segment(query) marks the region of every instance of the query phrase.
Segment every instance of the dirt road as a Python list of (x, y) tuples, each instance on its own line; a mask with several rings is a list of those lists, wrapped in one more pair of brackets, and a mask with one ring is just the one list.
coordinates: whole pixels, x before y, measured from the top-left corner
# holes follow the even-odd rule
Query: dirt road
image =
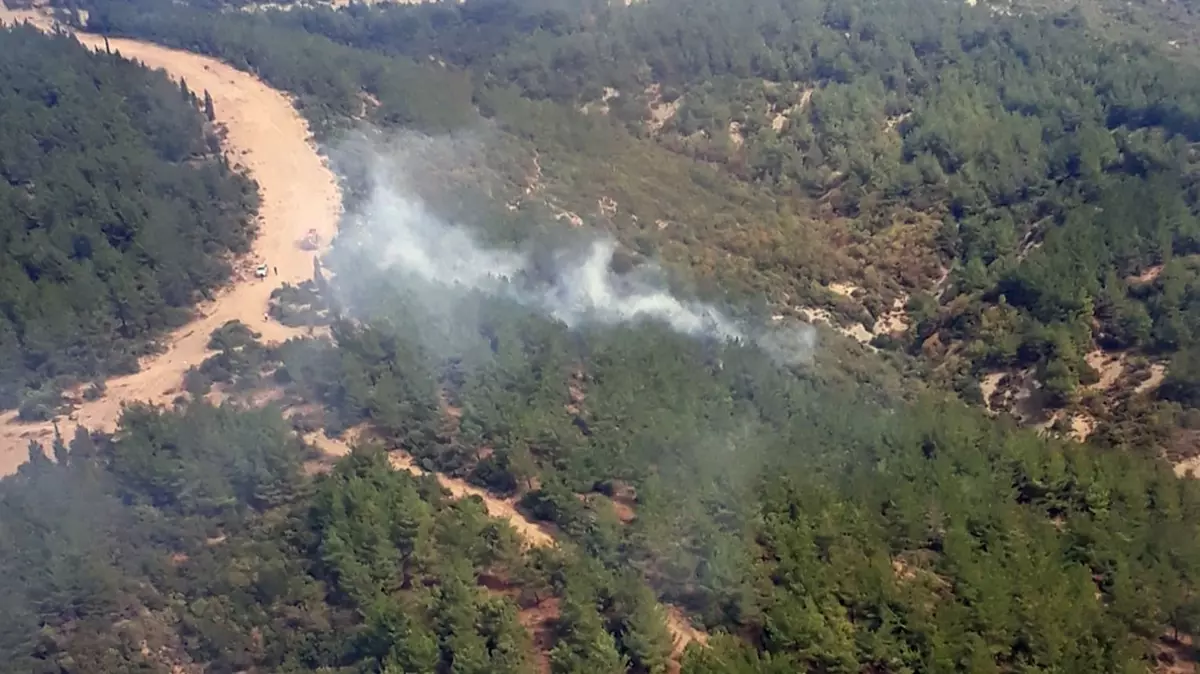
[[(529, 547), (546, 547), (555, 545), (555, 541), (548, 529), (530, 520), (519, 512), (512, 501), (495, 497), (484, 490), (459, 479), (435, 472), (436, 479), (456, 500), (475, 495), (482, 500), (490, 517), (506, 520)], [(348, 454), (361, 429), (346, 432), (348, 440), (331, 439), (319, 432), (306, 435), (304, 439), (330, 456), (339, 457)], [(428, 472), (416, 465), (411, 455), (403, 451), (393, 450), (388, 453), (389, 461), (393, 468), (420, 476)]]
[[(193, 91), (211, 93), (218, 122), (228, 131), (223, 148), (231, 161), (245, 166), (261, 187), (260, 232), (248, 262), (262, 261), (279, 271), (264, 281), (252, 279), (237, 282), (217, 295), (216, 300), (198, 308), (203, 316), (164, 339), (165, 353), (145, 360), (139, 373), (108, 380), (105, 398), (80, 405), (71, 419), (59, 419), (67, 437), (77, 422), (94, 429), (111, 430), (118, 419), (122, 403), (132, 401), (168, 403), (175, 397), (187, 369), (205, 359), (210, 331), (235, 318), (261, 333), (265, 342), (280, 341), (303, 333), (265, 319), (270, 292), (283, 282), (298, 282), (312, 277), (313, 252), (300, 249), (296, 242), (312, 227), (326, 243), (335, 235), (340, 207), (340, 195), (332, 172), (325, 166), (312, 143), (310, 130), (288, 97), (251, 76), (213, 59), (138, 41), (110, 38), (110, 47), (126, 57), (166, 71), (173, 79), (184, 78)], [(14, 412), (0, 416), (0, 475), (10, 474), (26, 460), (29, 440), (52, 437), (52, 424), (20, 424)], [(28, 20), (45, 29), (52, 21), (33, 11), (6, 10), (0, 4), (0, 23)], [(76, 35), (87, 46), (104, 48), (103, 38), (81, 33)]]
[[(73, 419), (59, 419), (68, 434), (76, 422), (94, 429), (113, 429), (124, 402), (169, 403), (178, 392), (185, 372), (208, 356), (206, 345), (211, 331), (230, 320), (238, 319), (263, 335), (263, 342), (281, 341), (304, 333), (267, 320), (264, 315), (271, 290), (285, 281), (296, 282), (311, 278), (313, 253), (301, 250), (296, 244), (311, 227), (327, 242), (335, 235), (341, 200), (334, 177), (317, 154), (307, 125), (284, 94), (270, 88), (255, 78), (211, 58), (132, 40), (109, 38), (110, 47), (127, 57), (164, 70), (175, 79), (183, 77), (193, 91), (209, 91), (218, 120), (227, 130), (224, 148), (230, 159), (247, 167), (259, 184), (263, 202), (260, 212), (260, 233), (250, 257), (280, 270), (266, 281), (249, 280), (238, 282), (218, 295), (216, 300), (200, 308), (203, 316), (165, 339), (166, 352), (143, 362), (139, 374), (109, 379), (105, 398), (78, 406)], [(543, 527), (525, 517), (511, 503), (457, 479), (437, 473), (438, 480), (454, 497), (479, 496), (490, 515), (508, 521), (529, 546), (555, 546), (554, 537)], [(48, 440), (53, 434), (52, 423), (24, 424), (12, 412), (0, 416), (0, 476), (12, 473), (26, 459), (29, 439)], [(666, 607), (668, 626), (674, 638), (676, 658), (691, 641), (705, 642), (707, 635), (691, 626), (677, 607)], [(29, 21), (46, 30), (53, 23), (34, 11), (7, 10), (0, 4), (0, 23)], [(335, 457), (349, 452), (349, 444), (314, 433), (305, 438)], [(405, 452), (390, 453), (392, 466), (416, 474), (424, 473)], [(103, 49), (103, 38), (78, 32), (77, 37), (86, 45)]]
[[(462, 480), (439, 473), (433, 473), (441, 485), (456, 499), (477, 495), (483, 502), (490, 517), (506, 520), (528, 547), (550, 547), (557, 544), (549, 529), (531, 520), (518, 510), (512, 501), (498, 498)], [(664, 617), (673, 642), (672, 651), (673, 666), (672, 671), (678, 671), (678, 661), (689, 644), (695, 642), (705, 646), (708, 642), (708, 634), (694, 626), (679, 607), (670, 605), (663, 605)], [(303, 438), (331, 457), (340, 457), (349, 453), (353, 444), (363, 435), (363, 426), (347, 431), (345, 440), (328, 438), (321, 432), (310, 433)], [(388, 452), (389, 461), (394, 469), (406, 471), (415, 475), (423, 475), (427, 472), (415, 464), (410, 454), (398, 450)]]

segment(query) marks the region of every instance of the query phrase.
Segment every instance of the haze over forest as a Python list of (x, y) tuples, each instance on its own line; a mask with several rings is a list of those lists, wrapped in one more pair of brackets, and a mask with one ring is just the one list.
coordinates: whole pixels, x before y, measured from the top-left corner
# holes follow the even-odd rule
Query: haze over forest
[(29, 674), (274, 672), (488, 674), (1197, 672), (1200, 616), (1200, 282), (1200, 24), (1189, 1), (693, 0), (471, 0), (425, 4), (134, 0), (7, 1), (0, 36), (0, 404), (0, 628), (0, 670)]

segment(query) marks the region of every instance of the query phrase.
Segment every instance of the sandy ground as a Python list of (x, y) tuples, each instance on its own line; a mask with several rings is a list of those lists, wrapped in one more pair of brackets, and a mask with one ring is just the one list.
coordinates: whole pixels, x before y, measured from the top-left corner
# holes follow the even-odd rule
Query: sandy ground
[[(210, 332), (228, 321), (236, 318), (262, 334), (263, 341), (273, 342), (304, 334), (304, 330), (288, 328), (265, 318), (270, 292), (284, 281), (296, 283), (312, 277), (314, 252), (300, 249), (296, 243), (311, 227), (318, 231), (324, 244), (335, 235), (341, 200), (333, 174), (324, 164), (311, 141), (311, 133), (287, 96), (270, 88), (252, 76), (213, 59), (132, 40), (110, 39), (111, 48), (152, 68), (161, 68), (174, 78), (184, 77), (192, 91), (210, 91), (218, 121), (228, 130), (224, 148), (233, 163), (244, 165), (261, 187), (260, 232), (248, 261), (253, 265), (260, 261), (279, 270), (265, 281), (243, 280), (220, 292), (214, 302), (198, 307), (202, 316), (165, 339), (166, 352), (143, 361), (140, 373), (108, 380), (105, 398), (80, 405), (70, 419), (59, 419), (68, 438), (76, 422), (93, 429), (111, 430), (115, 425), (124, 402), (169, 403), (177, 393), (186, 369), (203, 361)], [(12, 411), (0, 417), (0, 475), (13, 473), (26, 459), (29, 440), (52, 437), (52, 424), (21, 424)], [(51, 21), (33, 12), (0, 9), (0, 22), (30, 20), (45, 28)], [(103, 38), (78, 33), (83, 44), (103, 49)]]
[(1176, 475), (1181, 478), (1190, 477), (1200, 477), (1200, 456), (1196, 456), (1185, 459), (1174, 464), (1173, 469)]

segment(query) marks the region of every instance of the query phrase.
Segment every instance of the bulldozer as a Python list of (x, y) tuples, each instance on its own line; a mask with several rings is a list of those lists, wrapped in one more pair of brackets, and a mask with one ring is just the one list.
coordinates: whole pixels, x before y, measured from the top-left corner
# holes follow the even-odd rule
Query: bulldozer
[(301, 241), (301, 246), (306, 250), (316, 250), (320, 244), (320, 238), (316, 229), (309, 229), (305, 236)]

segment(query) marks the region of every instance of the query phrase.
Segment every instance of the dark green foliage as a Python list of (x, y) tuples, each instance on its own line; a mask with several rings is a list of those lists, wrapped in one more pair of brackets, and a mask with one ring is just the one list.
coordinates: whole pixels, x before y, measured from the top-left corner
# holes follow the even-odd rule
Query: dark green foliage
[(388, 126), (406, 125), (431, 131), (447, 131), (467, 124), (476, 117), (471, 105), (471, 82), (467, 76), (409, 59), (391, 59), (367, 51), (341, 46), (324, 37), (283, 30), (263, 18), (245, 14), (212, 14), (180, 6), (164, 13), (161, 3), (102, 2), (95, 3), (87, 21), (90, 30), (156, 39), (168, 45), (220, 57), (237, 67), (257, 74), (273, 86), (293, 93), (320, 136), (344, 126), (347, 119), (366, 119)]
[(626, 662), (621, 656), (611, 635), (604, 630), (601, 616), (586, 594), (569, 593), (562, 605), (562, 614), (559, 620), (561, 641), (550, 654), (552, 674), (619, 674), (625, 670)]
[(26, 391), (21, 400), (18, 407), (18, 418), (22, 421), (47, 421), (55, 416), (62, 402), (62, 396), (51, 384), (42, 389)]
[[(29, 26), (0, 31), (0, 166), (0, 384), (0, 406), (17, 407), (26, 387), (38, 388), (49, 381), (131, 372), (159, 334), (186, 321), (193, 302), (228, 278), (227, 253), (248, 250), (257, 198), (252, 182), (228, 168), (194, 98), (160, 74), (115, 56), (91, 53), (69, 36), (45, 36)], [(43, 405), (27, 400), (22, 409)]]
[(474, 585), (476, 573), (499, 570), (519, 559), (518, 543), (506, 526), (488, 519), (481, 507), (473, 502), (449, 504), (437, 496), (430, 504), (428, 488), (406, 474), (389, 471), (386, 455), (377, 449), (364, 449), (340, 463), (332, 475), (319, 486), (310, 516), (322, 570), (330, 578), (332, 589), (366, 616), (357, 649), (361, 656), (376, 658), (386, 671), (421, 672), (505, 673), (525, 671), (529, 648), (526, 635), (517, 621), (515, 607), (506, 600), (486, 598)]
[(1161, 398), (1174, 401), (1193, 408), (1200, 408), (1200, 362), (1197, 351), (1193, 348), (1178, 354), (1172, 362), (1170, 367), (1169, 374), (1165, 379), (1158, 392)]
[[(133, 672), (151, 665), (157, 655), (139, 655), (136, 634), (155, 642), (154, 624), (170, 616), (160, 615), (173, 588), (203, 596), (206, 587), (216, 587), (218, 595), (230, 593), (208, 569), (225, 535), (212, 538), (212, 531), (239, 530), (254, 511), (291, 501), (300, 485), (300, 448), (278, 415), (193, 406), (180, 415), (142, 408), (128, 409), (115, 438), (92, 436), (78, 427), (69, 443), (56, 433), (54, 451), (57, 463), (42, 459), (24, 466), (19, 474), (0, 483), (0, 593), (5, 597), (3, 657), (8, 672), (49, 672), (56, 666), (77, 666), (92, 671)], [(114, 622), (125, 619), (138, 623), (114, 630)]]
[[(388, 272), (387, 284), (400, 293), (366, 293), (348, 310), (371, 328), (338, 328), (337, 352), (316, 342), (293, 343), (308, 390), (359, 393), (324, 397), (333, 414), (372, 421), (385, 404), (442, 409), (403, 444), (428, 467), (455, 472), (520, 495), (529, 515), (552, 521), (595, 566), (590, 587), (566, 585), (561, 634), (550, 661), (557, 671), (611, 671), (624, 659), (640, 671), (661, 667), (662, 637), (646, 627), (653, 612), (643, 599), (620, 598), (631, 566), (665, 598), (686, 608), (710, 628), (750, 637), (766, 667), (855, 672), (864, 668), (949, 672), (969, 661), (977, 669), (1063, 668), (1068, 671), (1141, 671), (1144, 642), (1188, 620), (1200, 559), (1192, 531), (1200, 514), (1200, 490), (1149, 460), (1040, 439), (935, 397), (882, 409), (852, 390), (816, 382), (811, 373), (782, 371), (753, 347), (703, 343), (650, 325), (571, 332), (505, 301), (468, 296), (434, 310), (419, 299), (437, 291)], [(420, 371), (404, 395), (380, 394), (370, 382)], [(606, 496), (627, 499), (636, 493), (635, 520), (622, 526)], [(385, 287), (382, 280), (359, 272), (352, 288)], [(730, 659), (748, 658), (734, 642), (717, 641)]]
[(223, 350), (227, 351), (242, 348), (254, 344), (261, 335), (252, 331), (249, 327), (237, 320), (231, 320), (212, 333), (207, 347), (212, 350)]
[(270, 411), (242, 414), (201, 406), (191, 407), (191, 414), (179, 419), (163, 415), (160, 411), (136, 406), (126, 409), (123, 421), (125, 428), (111, 448), (111, 471), (122, 486), (121, 493), (127, 501), (182, 513), (212, 515), (241, 503), (262, 509), (290, 501), (303, 452), (299, 442), (290, 435), (287, 425)]
[(197, 398), (209, 392), (215, 383), (233, 391), (246, 391), (261, 387), (266, 383), (266, 376), (272, 373), (275, 353), (256, 340), (260, 335), (235, 319), (212, 332), (208, 345), (209, 349), (218, 350), (215, 354), (207, 358), (197, 367), (189, 368), (184, 377), (184, 389)]
[(476, 587), (476, 575), (527, 577), (518, 542), (504, 524), (490, 519), (478, 503), (449, 501), (432, 483), (391, 471), (384, 453), (369, 449), (354, 453), (315, 485), (301, 475), (302, 448), (275, 411), (243, 412), (197, 404), (173, 413), (132, 407), (112, 438), (77, 430), (72, 441), (56, 450), (67, 460), (32, 462), (0, 484), (0, 593), (5, 600), (0, 643), (6, 673), (55, 671), (168, 672), (173, 664), (204, 663), (209, 671), (364, 671), (516, 673), (529, 671), (530, 644), (511, 600)]
[[(90, 450), (87, 435), (75, 436), (64, 463), (32, 462), (12, 484), (105, 467), (101, 504), (84, 515), (80, 546), (116, 545), (147, 530), (135, 523), (115, 533), (95, 518), (168, 517), (175, 547), (193, 555), (211, 546), (186, 534), (219, 523), (230, 539), (208, 553), (214, 565), (252, 563), (255, 599), (207, 599), (182, 613), (190, 657), (206, 661), (306, 668), (358, 662), (400, 671), (526, 671), (530, 649), (509, 600), (483, 594), (476, 579), (561, 597), (550, 667), (559, 672), (661, 671), (669, 642), (644, 580), (713, 629), (740, 635), (747, 641), (715, 640), (712, 653), (689, 655), (686, 671), (711, 671), (712, 662), (745, 662), (746, 671), (891, 669), (950, 673), (960, 667), (1141, 672), (1143, 645), (1171, 629), (1189, 630), (1200, 569), (1195, 523), (1200, 516), (1200, 491), (1148, 460), (1043, 440), (934, 397), (884, 410), (842, 390), (778, 368), (751, 347), (704, 344), (646, 326), (575, 333), (496, 301), (459, 307), (480, 321), (468, 325), (375, 295), (370, 328), (335, 327), (340, 350), (318, 341), (293, 342), (281, 350), (292, 384), (315, 394), (345, 419), (386, 419), (385, 403), (417, 410), (409, 428), (381, 429), (433, 466), (448, 462), (470, 476), (484, 460), (541, 516), (554, 519), (579, 555), (552, 564), (522, 557), (515, 536), (474, 501), (449, 502), (432, 481), (391, 472), (380, 449), (360, 448), (318, 482), (310, 499), (293, 478), (299, 453), (277, 416), (191, 407), (181, 418), (134, 408), (113, 441)], [(124, 573), (111, 572), (65, 569), (98, 585), (81, 599), (69, 591), (55, 611), (111, 614)], [(253, 544), (254, 562), (229, 559), (255, 509), (277, 506), (290, 513), (284, 531), (267, 526)], [(636, 518), (622, 525), (609, 499), (630, 503)], [(434, 326), (454, 327), (453, 338), (424, 343)], [(263, 649), (238, 636), (253, 627), (263, 630)], [(185, 582), (213, 594), (217, 575)], [(456, 429), (444, 419), (448, 403), (463, 409)], [(380, 313), (388, 306), (407, 306), (402, 322)], [(327, 587), (328, 603), (314, 602), (315, 583)]]
[[(320, 286), (318, 281), (307, 281), (297, 286), (286, 283), (272, 292), (269, 312), (272, 318), (287, 326), (296, 327), (311, 327), (328, 325), (331, 321), (328, 309), (320, 295)], [(313, 271), (315, 278), (319, 279), (319, 267)]]
[[(682, 662), (686, 672), (1142, 672), (1152, 643), (1168, 632), (1194, 630), (1200, 581), (1200, 490), (1149, 458), (1045, 439), (933, 395), (898, 400), (883, 386), (850, 386), (824, 369), (783, 370), (755, 348), (680, 337), (655, 324), (573, 330), (494, 297), (449, 295), (365, 262), (350, 251), (331, 263), (343, 315), (332, 323), (333, 340), (294, 340), (262, 356), (292, 393), (325, 406), (331, 435), (362, 424), (421, 463), (515, 497), (529, 515), (556, 524), (569, 550), (521, 556), (514, 539), (473, 501), (450, 503), (432, 481), (389, 472), (380, 448), (361, 448), (315, 484), (313, 496), (271, 478), (282, 457), (267, 448), (242, 461), (226, 450), (194, 451), (218, 440), (183, 421), (187, 438), (163, 432), (164, 416), (118, 435), (106, 498), (195, 517), (216, 517), (279, 502), (288, 523), (251, 539), (255, 553), (213, 562), (215, 571), (180, 590), (190, 599), (184, 619), (192, 656), (235, 669), (506, 672), (529, 667), (528, 648), (507, 589), (526, 602), (553, 595), (561, 607), (547, 655), (552, 672), (662, 672), (668, 644), (650, 590), (716, 633), (709, 649), (693, 648)], [(95, 6), (93, 26), (216, 53), (297, 93), (313, 120), (361, 115), (361, 87), (381, 98), (376, 121), (448, 128), (471, 118), (466, 93), (507, 132), (546, 151), (538, 159), (593, 202), (614, 184), (627, 189), (641, 220), (594, 217), (637, 250), (724, 270), (743, 293), (810, 301), (846, 260), (879, 292), (887, 270), (911, 266), (908, 251), (886, 247), (900, 224), (925, 226), (933, 255), (957, 264), (941, 306), (931, 293), (910, 300), (914, 330), (892, 346), (918, 346), (935, 334), (963, 343), (967, 369), (1032, 365), (1053, 403), (1066, 404), (1093, 375), (1082, 358), (1093, 341), (1181, 354), (1161, 397), (1193, 405), (1191, 321), (1197, 226), (1190, 142), (1199, 136), (1196, 74), (1147, 51), (1093, 42), (1077, 15), (1012, 17), (921, 0), (889, 4), (676, 0), (621, 6), (477, 0), (458, 5), (293, 11), (261, 17)], [(425, 102), (385, 101), (373, 72), (394, 75), (415, 87), (454, 84)], [(481, 222), (500, 240), (538, 231), (524, 214)], [(674, 100), (680, 109), (655, 133), (642, 123), (648, 107)], [(605, 118), (577, 112), (604, 96), (604, 85), (622, 92)], [(18, 480), (62, 471), (38, 450)], [(315, 308), (322, 288), (284, 290), (279, 299)], [(796, 212), (827, 207), (828, 228), (812, 229)], [(227, 421), (239, 446), (260, 444), (249, 425)], [(1150, 284), (1125, 279), (1159, 262), (1166, 267)], [(74, 594), (51, 591), (60, 609), (82, 614)], [(109, 586), (91, 579), (84, 599), (110, 596)], [(253, 584), (231, 571), (237, 561), (259, 571)], [(915, 286), (935, 276), (930, 264), (904, 280)], [(265, 630), (262, 652), (244, 638), (254, 626)], [(104, 576), (85, 565), (62, 572), (70, 577)], [(855, 250), (840, 258), (824, 236)], [(743, 144), (732, 143), (729, 122), (739, 123)], [(11, 621), (36, 625), (22, 608)]]

